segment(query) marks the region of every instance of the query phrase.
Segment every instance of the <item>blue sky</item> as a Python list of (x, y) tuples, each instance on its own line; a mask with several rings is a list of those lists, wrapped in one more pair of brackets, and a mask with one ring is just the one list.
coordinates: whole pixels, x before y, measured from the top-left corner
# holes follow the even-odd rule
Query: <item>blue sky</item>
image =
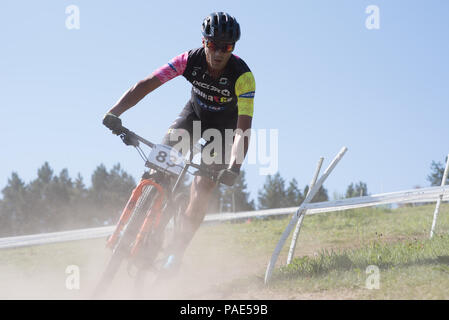
[[(100, 123), (103, 115), (127, 89), (178, 54), (201, 45), (201, 21), (212, 11), (226, 11), (235, 16), (241, 25), (242, 35), (234, 52), (245, 60), (255, 75), (256, 87), (254, 129), (279, 129), (279, 171), (286, 180), (296, 178), (302, 187), (310, 182), (319, 157), (323, 155), (325, 168), (343, 145), (348, 147), (348, 152), (325, 183), (331, 198), (334, 192), (343, 193), (351, 182), (365, 181), (370, 193), (391, 192), (429, 185), (427, 178), (432, 160), (442, 161), (449, 152), (449, 64), (448, 21), (449, 4), (446, 0), (414, 1), (347, 0), (333, 1), (126, 1), (2, 1), (0, 5), (0, 76), (2, 125), (0, 187), (4, 187), (13, 170), (26, 182), (34, 179), (38, 168), (47, 160), (57, 173), (66, 167), (73, 178), (79, 171), (89, 186), (91, 172), (102, 162), (109, 168), (118, 162), (137, 179), (144, 170), (142, 160), (132, 148), (127, 148)], [(181, 110), (190, 96), (190, 84), (179, 76), (158, 89), (121, 117), (125, 125), (150, 140), (159, 142), (170, 124)], [(245, 165), (250, 194), (255, 198), (266, 177), (259, 175), (258, 165)], [(66, 6), (74, 4), (80, 9), (80, 30), (66, 29)], [(369, 30), (364, 26), (368, 15), (365, 10), (368, 5), (378, 5), (380, 16), (380, 30)]]

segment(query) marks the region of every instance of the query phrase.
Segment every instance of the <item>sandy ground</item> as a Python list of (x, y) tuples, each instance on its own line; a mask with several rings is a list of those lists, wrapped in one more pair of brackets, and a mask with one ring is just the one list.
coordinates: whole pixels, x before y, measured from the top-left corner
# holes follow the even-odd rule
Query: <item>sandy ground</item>
[[(268, 257), (247, 256), (243, 254), (239, 254), (229, 248), (210, 247), (197, 241), (193, 243), (186, 253), (182, 269), (178, 275), (155, 287), (151, 273), (146, 279), (142, 296), (137, 296), (134, 287), (134, 280), (127, 272), (125, 262), (108, 291), (102, 299), (193, 299), (197, 300), (206, 299), (288, 299), (293, 297), (272, 292), (263, 286), (263, 277)], [(57, 263), (47, 258), (42, 258), (38, 253), (35, 258), (28, 261), (26, 268), (5, 263), (0, 263), (0, 299), (90, 299), (93, 289), (110, 254), (109, 250), (101, 246), (89, 247), (86, 241), (86, 247), (81, 247), (82, 253), (78, 253), (77, 258), (67, 254)], [(74, 273), (65, 267), (71, 265), (79, 266), (79, 288), (69, 289)], [(30, 248), (30, 255), (34, 254)]]
[[(327, 291), (323, 292), (299, 293), (292, 290), (272, 289), (264, 285), (263, 278), (270, 255), (247, 254), (242, 250), (237, 250), (225, 244), (215, 243), (202, 243), (201, 239), (194, 239), (186, 253), (181, 271), (177, 276), (159, 285), (154, 285), (153, 278), (151, 274), (145, 280), (143, 294), (137, 297), (134, 285), (134, 279), (128, 273), (124, 264), (102, 299), (124, 299), (181, 300), (186, 299), (201, 300), (206, 299), (221, 300), (296, 299), (349, 299), (354, 298), (354, 291), (338, 292)], [(55, 249), (54, 255), (61, 254), (57, 263), (52, 259), (53, 251), (48, 248), (46, 255), (35, 253), (35, 258), (28, 260), (26, 269), (5, 263), (0, 263), (0, 299), (91, 299), (93, 290), (110, 254), (110, 250), (105, 248), (103, 241), (93, 242), (86, 242), (75, 252), (59, 252)], [(65, 270), (68, 265), (79, 266), (79, 288), (69, 288), (74, 274)], [(278, 261), (285, 261), (285, 256), (281, 255)], [(33, 255), (33, 249), (29, 249), (29, 254)], [(28, 250), (21, 254), (28, 255)]]

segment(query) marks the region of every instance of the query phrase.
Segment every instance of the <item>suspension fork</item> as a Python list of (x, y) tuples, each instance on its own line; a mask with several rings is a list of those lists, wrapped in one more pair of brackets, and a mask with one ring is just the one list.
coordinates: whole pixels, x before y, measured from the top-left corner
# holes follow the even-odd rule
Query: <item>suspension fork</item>
[(133, 189), (131, 196), (126, 205), (119, 219), (119, 221), (115, 230), (108, 240), (106, 246), (110, 248), (113, 248), (117, 242), (123, 229), (129, 220), (134, 209), (140, 196), (142, 195), (143, 189), (146, 186), (153, 185), (158, 191), (158, 196), (156, 204), (158, 203), (162, 203), (164, 192), (163, 187), (150, 179), (142, 179), (138, 185)]

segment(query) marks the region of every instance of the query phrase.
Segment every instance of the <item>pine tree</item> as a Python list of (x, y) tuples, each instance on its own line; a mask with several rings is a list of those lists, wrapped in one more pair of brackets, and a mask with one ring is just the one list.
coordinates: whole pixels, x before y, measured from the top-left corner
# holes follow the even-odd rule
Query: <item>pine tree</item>
[(283, 206), (286, 207), (292, 207), (299, 206), (302, 202), (304, 199), (304, 197), (298, 186), (297, 180), (294, 177), (289, 183), (289, 185), (286, 191), (286, 194)]
[(245, 172), (242, 170), (234, 185), (230, 187), (221, 185), (220, 187), (221, 191), (221, 211), (230, 212), (251, 211), (255, 209), (254, 200), (249, 201), (250, 194), (247, 190), (247, 185), (245, 179)]
[(72, 197), (72, 204), (71, 206), (73, 210), (72, 215), (73, 225), (75, 225), (79, 228), (91, 227), (95, 226), (95, 219), (96, 211), (91, 209), (91, 204), (89, 201), (89, 193), (83, 181), (83, 178), (79, 172), (73, 184)]
[(360, 182), (354, 186), (354, 183), (352, 183), (347, 187), (346, 194), (346, 198), (358, 197), (362, 196), (366, 196), (368, 195), (368, 191), (366, 183)]
[(347, 187), (346, 194), (346, 198), (350, 198), (353, 197), (354, 193), (354, 183), (352, 183)]
[[(444, 167), (443, 163), (439, 162), (432, 161), (431, 166), (431, 173), (432, 174), (428, 175), (427, 179), (431, 184), (431, 186), (441, 186), (442, 181), (445, 167)], [(449, 184), (449, 180), (447, 177), (446, 184)], [(444, 162), (445, 164), (447, 161), (447, 155)]]
[(22, 233), (27, 220), (27, 216), (29, 207), (27, 201), (26, 203), (27, 192), (25, 184), (16, 172), (13, 172), (9, 179), (6, 187), (2, 189), (3, 198), (0, 209), (0, 219), (2, 222), (0, 225), (0, 231), (1, 237), (11, 236), (17, 233)]
[[(321, 202), (328, 201), (329, 199), (327, 188), (326, 190), (323, 185), (322, 185), (317, 192), (313, 198), (310, 202), (312, 203), (317, 202)], [(304, 193), (304, 197), (306, 197), (308, 192), (309, 192), (309, 187), (307, 184), (304, 188), (303, 195)]]
[(32, 209), (27, 212), (27, 218), (28, 222), (25, 233), (36, 233), (47, 232), (53, 229), (53, 222), (54, 214), (51, 209), (53, 200), (52, 189), (52, 184), (54, 176), (54, 172), (47, 161), (37, 170), (37, 178), (29, 183), (28, 188), (29, 192), (27, 195), (27, 201)]
[(116, 164), (109, 173), (102, 164), (98, 167), (92, 176), (92, 187), (87, 190), (80, 173), (74, 181), (70, 178), (68, 170), (64, 168), (58, 175), (54, 175), (53, 171), (47, 161), (38, 170), (36, 179), (32, 181), (27, 185), (20, 179), (17, 173), (13, 172), (6, 187), (2, 190), (3, 198), (0, 202), (0, 236), (7, 236), (48, 232), (87, 227), (99, 226), (106, 222), (116, 221), (118, 212), (122, 209), (129, 197), (131, 192), (135, 185), (134, 179)]
[(83, 178), (79, 172), (74, 183), (74, 187), (77, 199), (78, 198), (82, 198), (86, 196), (87, 190), (85, 185), (83, 181)]
[(118, 216), (125, 205), (132, 191), (136, 184), (134, 178), (122, 170), (119, 164), (115, 165), (109, 173), (106, 167), (102, 164), (96, 168), (96, 169), (92, 175), (92, 186), (89, 192), (89, 199), (92, 204), (92, 207), (98, 209), (98, 214), (96, 218), (98, 224), (109, 224), (115, 222)]
[(258, 198), (259, 208), (262, 209), (278, 208), (282, 207), (285, 202), (286, 195), (285, 186), (285, 180), (281, 177), (279, 172), (274, 175), (275, 176), (269, 175), (267, 177), (265, 183), (262, 188), (258, 193)]

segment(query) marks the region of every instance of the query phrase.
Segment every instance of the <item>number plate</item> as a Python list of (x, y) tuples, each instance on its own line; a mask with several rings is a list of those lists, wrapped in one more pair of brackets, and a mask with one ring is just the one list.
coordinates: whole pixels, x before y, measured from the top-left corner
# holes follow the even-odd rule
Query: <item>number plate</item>
[(181, 154), (175, 149), (169, 146), (161, 144), (156, 144), (148, 156), (148, 161), (154, 165), (173, 174), (178, 175), (180, 174), (185, 163), (183, 158)]

